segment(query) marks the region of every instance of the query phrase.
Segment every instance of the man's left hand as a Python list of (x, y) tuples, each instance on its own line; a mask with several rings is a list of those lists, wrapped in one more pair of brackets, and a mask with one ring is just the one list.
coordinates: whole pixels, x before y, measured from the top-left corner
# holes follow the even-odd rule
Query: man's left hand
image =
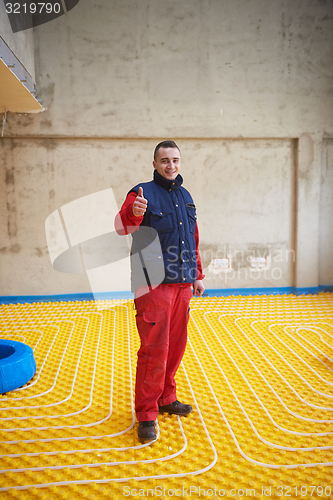
[(196, 280), (193, 285), (193, 295), (196, 296), (202, 296), (203, 292), (204, 292), (205, 288), (202, 282), (202, 280)]

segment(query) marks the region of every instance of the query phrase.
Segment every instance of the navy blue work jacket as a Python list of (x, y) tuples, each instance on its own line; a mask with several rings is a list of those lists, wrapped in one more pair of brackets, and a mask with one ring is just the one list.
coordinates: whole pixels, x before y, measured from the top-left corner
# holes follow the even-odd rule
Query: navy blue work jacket
[[(138, 184), (129, 191), (138, 193), (139, 186), (143, 187), (143, 196), (148, 202), (146, 211), (140, 228), (145, 226), (153, 228), (158, 234), (163, 256), (163, 260), (165, 276), (162, 283), (194, 283), (197, 275), (196, 246), (195, 238), (196, 222), (196, 208), (189, 192), (182, 185), (183, 179), (179, 173), (175, 180), (167, 180), (154, 169), (154, 177), (152, 181)], [(131, 274), (132, 278), (132, 291), (134, 292), (140, 283), (139, 273), (132, 264)], [(138, 245), (136, 241), (138, 231), (131, 234), (133, 238), (131, 256), (138, 252)]]

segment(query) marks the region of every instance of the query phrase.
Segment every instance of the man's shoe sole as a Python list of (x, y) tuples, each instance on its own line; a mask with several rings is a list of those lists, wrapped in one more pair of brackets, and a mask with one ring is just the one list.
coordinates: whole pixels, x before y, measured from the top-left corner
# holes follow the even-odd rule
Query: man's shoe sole
[(144, 438), (138, 437), (138, 438), (140, 442), (141, 443), (143, 444), (148, 442), (152, 442), (156, 440), (157, 436), (149, 438)]
[(193, 410), (192, 408), (190, 411), (186, 412), (178, 412), (171, 410), (159, 410), (159, 412), (160, 414), (167, 413), (170, 415), (175, 414), (173, 415), (185, 416), (189, 415)]

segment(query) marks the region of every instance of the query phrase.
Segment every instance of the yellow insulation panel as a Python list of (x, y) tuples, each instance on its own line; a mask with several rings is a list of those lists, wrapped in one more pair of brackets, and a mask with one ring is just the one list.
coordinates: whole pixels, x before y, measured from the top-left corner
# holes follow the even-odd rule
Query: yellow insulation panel
[(177, 397), (195, 408), (188, 417), (158, 416), (158, 437), (155, 442), (142, 445), (138, 440), (134, 409), (135, 370), (139, 339), (136, 329), (133, 301), (63, 302), (4, 305), (0, 307), (0, 337), (24, 342), (34, 349), (38, 372), (26, 386), (0, 396), (0, 499), (21, 498), (61, 499), (184, 498), (304, 498), (333, 498), (333, 294), (322, 293), (318, 295), (295, 296), (291, 295), (213, 297), (192, 299), (187, 350), (177, 374)]

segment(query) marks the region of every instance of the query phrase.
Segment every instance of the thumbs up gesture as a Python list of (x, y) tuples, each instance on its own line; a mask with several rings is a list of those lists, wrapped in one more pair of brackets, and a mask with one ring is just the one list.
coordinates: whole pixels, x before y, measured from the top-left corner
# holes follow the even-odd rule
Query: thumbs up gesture
[(138, 217), (143, 216), (146, 211), (147, 207), (147, 200), (144, 198), (143, 193), (143, 188), (140, 186), (138, 190), (138, 194), (133, 204), (132, 209), (134, 216)]

